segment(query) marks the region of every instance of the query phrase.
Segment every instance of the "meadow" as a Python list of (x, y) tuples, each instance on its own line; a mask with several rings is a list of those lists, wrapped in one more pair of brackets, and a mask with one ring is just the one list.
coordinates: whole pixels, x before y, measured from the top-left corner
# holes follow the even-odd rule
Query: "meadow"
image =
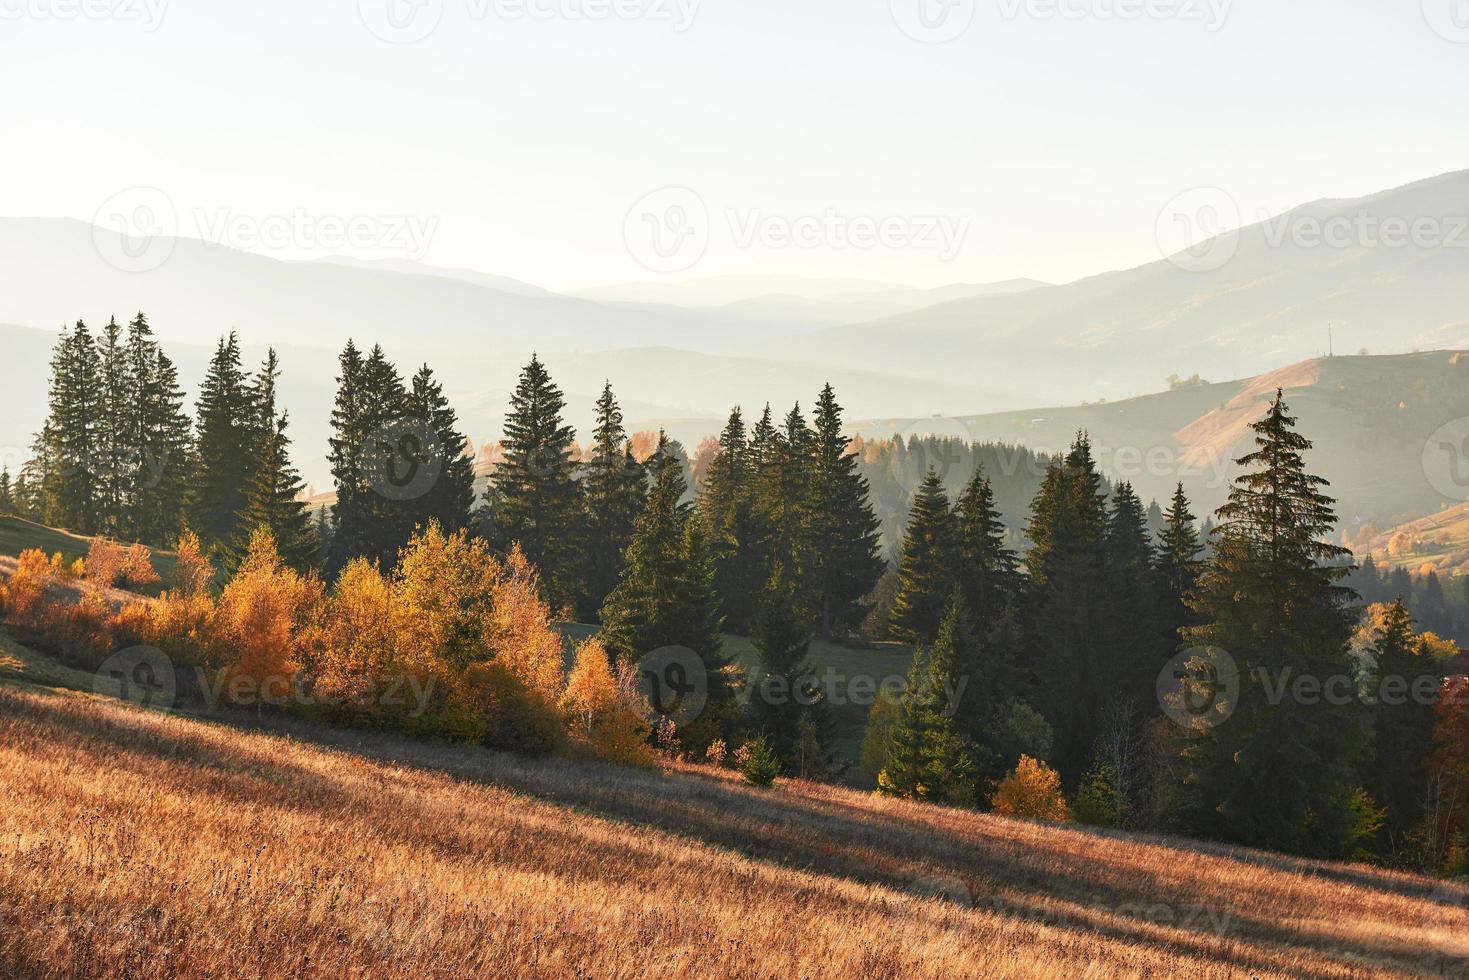
[(1061, 827), (876, 797), (849, 789), (784, 780), (772, 791), (746, 786), (729, 773), (675, 764), (662, 774), (580, 762), (540, 760), (251, 715), (191, 716), (162, 713), (63, 687), (86, 679), (7, 639), (0, 661), (0, 950), (0, 977), (50, 977), (709, 976), (871, 977), (1042, 976), (1365, 977), (1469, 974), (1469, 894), (1464, 887), (1360, 866), (1315, 862), (1220, 846)]

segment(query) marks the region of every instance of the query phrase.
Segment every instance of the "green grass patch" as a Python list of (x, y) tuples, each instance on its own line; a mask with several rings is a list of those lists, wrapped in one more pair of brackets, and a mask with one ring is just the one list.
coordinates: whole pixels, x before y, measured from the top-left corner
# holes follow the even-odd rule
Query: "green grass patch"
[[(14, 517), (0, 517), (0, 555), (18, 556), (24, 549), (39, 549), (49, 556), (59, 552), (70, 562), (85, 557), (91, 545), (92, 538)], [(162, 586), (166, 587), (173, 579), (176, 557), (171, 551), (152, 550), (152, 565), (163, 581)]]

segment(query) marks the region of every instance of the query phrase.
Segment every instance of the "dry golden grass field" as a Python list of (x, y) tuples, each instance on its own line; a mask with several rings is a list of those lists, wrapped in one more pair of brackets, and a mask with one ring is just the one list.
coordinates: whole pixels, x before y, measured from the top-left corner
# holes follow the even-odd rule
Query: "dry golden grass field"
[(764, 792), (702, 769), (665, 774), (515, 757), (283, 722), (244, 724), (163, 714), (87, 694), (0, 681), (0, 977), (766, 977), (1461, 976), (1469, 965), (1469, 919), (1464, 888), (1365, 868), (1025, 823), (789, 781)]

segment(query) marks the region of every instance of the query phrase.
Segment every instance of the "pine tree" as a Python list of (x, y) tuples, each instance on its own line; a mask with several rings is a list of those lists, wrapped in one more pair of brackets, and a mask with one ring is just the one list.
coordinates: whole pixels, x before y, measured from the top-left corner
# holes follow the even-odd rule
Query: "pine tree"
[(1012, 602), (1018, 591), (1018, 560), (1015, 552), (1005, 546), (1005, 529), (994, 503), (993, 488), (981, 465), (977, 466), (974, 475), (955, 505), (956, 553), (956, 579), (964, 598), (964, 603), (975, 629), (982, 635), (992, 630), (1008, 605)]
[(1130, 484), (1122, 483), (1115, 487), (1106, 536), (1108, 640), (1111, 647), (1103, 689), (1116, 700), (1146, 703), (1155, 698), (1158, 671), (1164, 660), (1158, 616), (1158, 587), (1155, 575), (1155, 556), (1145, 510)]
[(621, 577), (625, 552), (631, 540), (646, 498), (646, 475), (633, 456), (620, 409), (608, 381), (597, 403), (596, 422), (590, 459), (583, 465), (586, 513), (583, 545), (585, 594), (582, 604), (584, 619), (595, 617)]
[(811, 485), (806, 547), (810, 565), (809, 578), (821, 637), (829, 638), (835, 629), (848, 630), (856, 624), (860, 616), (859, 601), (873, 590), (884, 568), (879, 553), (879, 523), (870, 504), (868, 482), (857, 469), (857, 455), (848, 452), (849, 441), (842, 433), (842, 413), (830, 384), (826, 384), (819, 396), (813, 421)]
[(1186, 600), (1195, 590), (1204, 567), (1202, 556), (1204, 549), (1182, 483), (1178, 483), (1159, 538), (1156, 567), (1162, 593), (1159, 613), (1162, 624), (1165, 656), (1171, 656), (1181, 641), (1180, 631), (1196, 623)]
[(97, 442), (98, 524), (101, 532), (115, 538), (131, 537), (135, 533), (128, 520), (134, 459), (137, 451), (132, 437), (137, 428), (136, 419), (137, 412), (136, 385), (126, 353), (122, 328), (113, 316), (101, 334), (98, 357), (100, 394), (99, 412), (96, 421)]
[(223, 546), (226, 571), (233, 572), (246, 559), (253, 536), (262, 529), (269, 531), (275, 542), (281, 562), (295, 571), (304, 573), (317, 566), (318, 540), (311, 526), (305, 502), (300, 499), (304, 486), (289, 458), (288, 415), (284, 410), (277, 418), (259, 450), (248, 485), (236, 537)]
[[(720, 447), (707, 475), (699, 499), (699, 508), (711, 531), (716, 567), (716, 582), (727, 627), (734, 633), (747, 636), (754, 627), (758, 597), (768, 575), (767, 545), (769, 532), (761, 517), (755, 447), (747, 437), (742, 411), (737, 406), (731, 413), (719, 440)], [(766, 428), (766, 438), (774, 440), (773, 424)]]
[(362, 390), (363, 356), (350, 338), (338, 359), (339, 369), (334, 407), (331, 416), (333, 433), (329, 440), (329, 460), (337, 497), (331, 508), (333, 532), (326, 565), (328, 573), (334, 578), (354, 559), (367, 554), (369, 548), (371, 488), (362, 450), (371, 431), (367, 426), (364, 394)]
[(1103, 705), (1113, 694), (1105, 688), (1116, 652), (1108, 641), (1107, 502), (1092, 454), (1089, 437), (1079, 434), (1067, 456), (1050, 466), (1033, 504), (1028, 534), (1033, 546), (1025, 561), (1031, 580), (1030, 621), (1026, 631), (1034, 648), (1032, 669), (1036, 678), (1037, 706), (1058, 735), (1054, 763), (1067, 781), (1078, 779), (1090, 761), (1094, 744), (1101, 730)]
[(962, 698), (959, 658), (965, 626), (961, 598), (950, 602), (931, 648), (915, 653), (906, 689), (898, 705), (898, 713), (890, 731), (886, 764), (877, 779), (880, 794), (942, 802), (972, 804), (974, 800), (973, 764), (968, 743), (960, 734), (954, 719), (957, 698)]
[(126, 356), (134, 406), (127, 425), (127, 521), (134, 536), (145, 543), (172, 544), (183, 525), (186, 504), (193, 481), (193, 454), (192, 423), (184, 407), (186, 397), (178, 382), (177, 369), (154, 340), (146, 316), (140, 311), (128, 326)]
[[(638, 519), (621, 578), (601, 611), (601, 638), (609, 653), (636, 661), (663, 647), (684, 647), (694, 652), (703, 664), (709, 702), (698, 739), (706, 745), (722, 735), (733, 699), (728, 673), (729, 662), (722, 649), (722, 627), (709, 542), (704, 523), (690, 505), (681, 501), (688, 488), (679, 463), (666, 452), (667, 440), (660, 440), (660, 449), (648, 463), (651, 485), (645, 509)], [(693, 747), (685, 729), (685, 747)]]
[(35, 455), (45, 522), (90, 534), (99, 530), (104, 489), (99, 475), (101, 398), (99, 354), (95, 343), (85, 323), (79, 320), (71, 331), (63, 330), (51, 362), (51, 377), (48, 397), (49, 415), (37, 440)]
[(750, 637), (761, 659), (753, 703), (756, 726), (769, 736), (772, 750), (793, 768), (819, 772), (826, 768), (827, 759), (797, 758), (802, 748), (802, 722), (809, 726), (812, 740), (817, 745), (829, 744), (831, 733), (830, 710), (807, 655), (813, 638), (810, 622), (802, 615), (800, 600), (782, 566), (777, 565), (760, 595), (758, 616)]
[(16, 503), (9, 468), (7, 464), (0, 472), (0, 515), (10, 516), (16, 514)]
[(1366, 741), (1361, 706), (1325, 698), (1291, 696), (1301, 678), (1323, 686), (1330, 678), (1353, 675), (1348, 643), (1354, 626), (1353, 595), (1338, 583), (1347, 573), (1345, 550), (1326, 541), (1335, 526), (1334, 501), (1322, 492), (1327, 482), (1306, 472), (1302, 454), (1309, 449), (1279, 391), (1266, 416), (1254, 425), (1256, 449), (1236, 462), (1246, 472), (1235, 480), (1220, 516), (1213, 563), (1202, 577), (1193, 607), (1203, 624), (1186, 632), (1187, 643), (1227, 650), (1239, 668), (1240, 690), (1231, 718), (1204, 731), (1186, 750), (1204, 820), (1195, 830), (1270, 849), (1338, 856), (1354, 851), (1357, 832), (1354, 765)]
[(432, 521), (437, 521), (444, 532), (449, 534), (470, 526), (475, 497), (473, 463), (468, 453), (468, 438), (458, 430), (457, 416), (428, 365), (424, 364), (415, 376), (408, 397), (407, 414), (415, 422), (420, 422), (432, 439), (421, 450), (424, 457), (416, 463), (437, 475), (422, 497), (406, 502), (414, 513), (411, 519), (414, 529), (425, 527)]
[(196, 452), (199, 469), (189, 510), (189, 524), (206, 548), (227, 547), (240, 534), (240, 517), (245, 505), (245, 489), (252, 474), (259, 430), (248, 378), (241, 368), (239, 344), (234, 332), (219, 342), (200, 390), (197, 405), (198, 418)]
[(1400, 597), (1389, 606), (1384, 622), (1374, 637), (1373, 662), (1368, 677), (1368, 694), (1372, 712), (1373, 738), (1372, 756), (1367, 770), (1369, 791), (1376, 803), (1385, 809), (1383, 852), (1399, 860), (1410, 850), (1411, 834), (1419, 828), (1429, 796), (1428, 775), (1425, 766), (1433, 746), (1436, 698), (1423, 698), (1424, 691), (1438, 695), (1438, 672), (1415, 635), (1411, 618)]
[(930, 468), (915, 497), (904, 538), (899, 566), (899, 590), (892, 610), (891, 627), (894, 636), (906, 642), (921, 644), (933, 642), (953, 595), (957, 535), (953, 515), (939, 475)]
[(518, 542), (527, 558), (540, 571), (548, 599), (555, 610), (574, 604), (581, 595), (573, 533), (583, 509), (581, 489), (572, 471), (571, 456), (575, 431), (563, 422), (564, 397), (538, 358), (534, 357), (521, 373), (505, 424), (504, 460), (493, 472), (487, 497), (494, 524), (496, 542), (505, 549)]

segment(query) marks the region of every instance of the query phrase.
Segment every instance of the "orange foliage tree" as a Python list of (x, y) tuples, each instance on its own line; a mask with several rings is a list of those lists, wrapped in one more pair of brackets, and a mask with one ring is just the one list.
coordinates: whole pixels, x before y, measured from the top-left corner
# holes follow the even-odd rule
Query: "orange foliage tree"
[(305, 634), (311, 627), (323, 594), (321, 582), (313, 576), (303, 577), (283, 564), (270, 531), (262, 528), (252, 533), (246, 559), (222, 593), (216, 615), (217, 639), (234, 653), (234, 661), (228, 672), (230, 683), (224, 692), (238, 704), (281, 703), (289, 699), (299, 664)]
[(647, 740), (651, 729), (647, 721), (650, 710), (637, 687), (635, 667), (626, 661), (619, 661), (615, 671), (604, 647), (594, 638), (581, 643), (561, 701), (574, 751), (618, 764), (649, 767), (656, 763), (656, 756)]
[(1047, 765), (1028, 756), (1022, 755), (1015, 771), (1000, 781), (991, 802), (994, 813), (1016, 817), (1064, 822), (1070, 818), (1069, 810), (1061, 790), (1059, 775)]

